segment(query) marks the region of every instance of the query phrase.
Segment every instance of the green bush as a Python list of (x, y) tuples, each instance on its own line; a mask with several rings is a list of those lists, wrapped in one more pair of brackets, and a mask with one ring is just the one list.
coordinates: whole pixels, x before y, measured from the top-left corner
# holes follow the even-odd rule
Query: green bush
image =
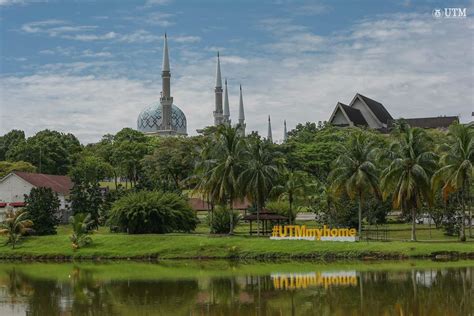
[(240, 215), (235, 211), (231, 212), (229, 210), (222, 208), (217, 208), (213, 213), (208, 216), (208, 223), (211, 229), (211, 233), (216, 234), (225, 234), (229, 233), (230, 229), (230, 215), (232, 212), (233, 220), (233, 226), (236, 227), (240, 219)]
[(197, 218), (188, 204), (187, 200), (180, 196), (174, 193), (155, 191), (140, 191), (127, 194), (113, 203), (110, 213), (109, 222), (109, 226), (115, 226), (121, 231), (127, 232), (131, 234), (158, 233), (169, 233), (175, 231), (180, 231), (189, 232), (194, 230), (198, 222)]
[(28, 218), (33, 222), (33, 226), (34, 234), (39, 235), (51, 235), (56, 234), (56, 228), (59, 223), (59, 214), (60, 202), (56, 193), (51, 190), (51, 188), (40, 187), (36, 188), (32, 188), (29, 195), (25, 195), (25, 200), (26, 206), (25, 211), (29, 214)]
[[(265, 208), (274, 213), (287, 217), (289, 217), (290, 213), (290, 209), (289, 204), (287, 201), (271, 201), (266, 203)], [(293, 209), (291, 215), (291, 222), (294, 223), (296, 216), (297, 211), (295, 205), (293, 205)]]

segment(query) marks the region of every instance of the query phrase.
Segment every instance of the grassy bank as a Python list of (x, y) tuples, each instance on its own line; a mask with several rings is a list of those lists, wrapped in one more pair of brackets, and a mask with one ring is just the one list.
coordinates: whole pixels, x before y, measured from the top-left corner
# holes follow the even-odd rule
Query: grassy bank
[(7, 259), (118, 259), (169, 259), (204, 258), (222, 259), (227, 258), (249, 259), (298, 258), (333, 259), (362, 259), (373, 258), (380, 259), (440, 257), (442, 253), (450, 253), (453, 257), (474, 258), (474, 243), (470, 242), (463, 243), (455, 242), (418, 242), (414, 243), (401, 241), (385, 242), (363, 242), (351, 243), (285, 240), (277, 241), (271, 240), (267, 237), (258, 238), (243, 235), (229, 236), (212, 236), (205, 234), (129, 235), (123, 234), (111, 234), (104, 229), (97, 232), (93, 235), (93, 244), (73, 252), (69, 238), (70, 230), (66, 227), (61, 227), (56, 236), (28, 237), (15, 249), (5, 246), (0, 246), (0, 259)]

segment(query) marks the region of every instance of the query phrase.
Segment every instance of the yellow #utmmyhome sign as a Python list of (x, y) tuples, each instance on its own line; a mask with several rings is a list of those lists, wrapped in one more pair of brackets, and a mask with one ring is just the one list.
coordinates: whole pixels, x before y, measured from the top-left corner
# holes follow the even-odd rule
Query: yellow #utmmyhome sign
[(356, 229), (352, 228), (329, 228), (325, 225), (321, 228), (308, 228), (304, 225), (288, 225), (282, 226), (278, 225), (273, 227), (272, 231), (272, 235), (269, 239), (278, 240), (286, 240), (290, 239), (295, 240), (310, 240), (333, 241), (342, 241), (353, 242), (357, 240), (357, 233)]

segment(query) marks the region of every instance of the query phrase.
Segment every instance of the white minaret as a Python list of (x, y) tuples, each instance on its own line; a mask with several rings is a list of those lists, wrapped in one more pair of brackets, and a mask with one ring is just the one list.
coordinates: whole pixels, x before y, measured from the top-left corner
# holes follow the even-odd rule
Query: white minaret
[(215, 111), (213, 112), (214, 118), (214, 124), (215, 126), (219, 125), (223, 123), (223, 119), (222, 98), (223, 98), (222, 93), (223, 92), (222, 87), (221, 72), (219, 51), (217, 54), (216, 79), (215, 90)]
[(286, 120), (284, 120), (284, 133), (283, 138), (284, 142), (286, 142), (288, 138), (287, 129), (287, 127)]
[(272, 133), (271, 123), (270, 114), (268, 117), (268, 124), (267, 139), (268, 141), (273, 142)]
[(173, 97), (171, 97), (170, 86), (170, 81), (171, 75), (170, 71), (169, 54), (168, 49), (167, 36), (165, 32), (164, 41), (163, 55), (162, 74), (162, 91), (161, 95), (160, 102), (162, 106), (162, 124), (159, 130), (167, 131), (171, 134), (173, 133), (171, 123), (171, 115), (172, 111)]
[(223, 123), (230, 126), (231, 124), (230, 116), (229, 101), (228, 94), (227, 79), (225, 79), (224, 98), (223, 120)]
[(243, 136), (245, 136), (245, 126), (246, 128), (245, 122), (244, 107), (243, 102), (242, 87), (240, 84), (240, 93), (239, 108), (238, 125), (240, 129), (242, 137)]

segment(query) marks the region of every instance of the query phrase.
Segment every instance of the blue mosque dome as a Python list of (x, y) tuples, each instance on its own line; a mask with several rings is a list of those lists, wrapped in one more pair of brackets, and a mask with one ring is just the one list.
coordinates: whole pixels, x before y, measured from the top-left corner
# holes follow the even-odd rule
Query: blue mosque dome
[[(160, 102), (156, 102), (145, 108), (139, 115), (137, 121), (137, 127), (138, 131), (145, 133), (159, 133), (160, 130), (163, 130), (162, 125), (162, 106)], [(186, 117), (182, 110), (174, 104), (172, 105), (171, 124), (171, 129), (178, 134), (185, 135), (187, 134), (187, 124)]]

